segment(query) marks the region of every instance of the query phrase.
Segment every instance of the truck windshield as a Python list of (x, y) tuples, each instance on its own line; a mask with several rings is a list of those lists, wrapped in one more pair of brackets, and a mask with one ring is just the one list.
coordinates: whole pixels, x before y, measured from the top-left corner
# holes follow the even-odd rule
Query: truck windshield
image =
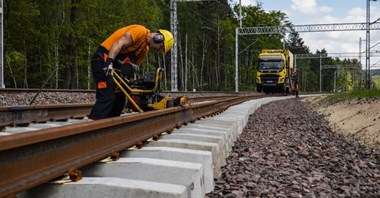
[(260, 62), (259, 63), (259, 69), (281, 69), (282, 67), (282, 62), (278, 61), (274, 62), (266, 62), (262, 61)]

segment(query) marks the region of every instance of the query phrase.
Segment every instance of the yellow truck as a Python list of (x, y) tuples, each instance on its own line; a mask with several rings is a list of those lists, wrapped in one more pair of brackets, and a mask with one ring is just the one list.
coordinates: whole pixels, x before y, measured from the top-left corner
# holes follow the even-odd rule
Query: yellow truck
[(272, 93), (290, 93), (292, 90), (292, 75), (294, 67), (293, 54), (289, 50), (285, 49), (263, 49), (260, 53), (258, 59), (258, 64), (256, 78), (256, 86), (257, 92)]

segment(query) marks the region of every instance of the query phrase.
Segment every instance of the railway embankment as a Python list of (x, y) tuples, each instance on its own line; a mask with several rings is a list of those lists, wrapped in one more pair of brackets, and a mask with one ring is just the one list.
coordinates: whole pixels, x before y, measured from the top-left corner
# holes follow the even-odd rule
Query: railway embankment
[[(379, 117), (378, 100), (366, 99), (361, 99), (336, 103), (328, 103), (319, 97), (301, 98), (286, 97), (261, 99), (230, 108), (225, 112), (217, 116), (199, 120), (163, 136), (157, 140), (152, 140), (140, 150), (132, 150), (120, 155), (119, 162), (104, 162), (97, 164), (104, 172), (83, 170), (83, 182), (71, 182), (61, 186), (53, 185), (58, 191), (64, 193), (75, 192), (67, 189), (72, 187), (77, 188), (79, 184), (94, 185), (102, 185), (109, 189), (109, 182), (116, 186), (120, 183), (122, 179), (106, 180), (111, 176), (127, 177), (121, 182), (129, 182), (140, 181), (138, 190), (145, 186), (148, 192), (160, 192), (164, 189), (175, 189), (175, 192), (164, 191), (176, 197), (201, 197), (205, 192), (207, 197), (380, 197), (380, 151), (364, 139), (360, 139), (358, 135), (368, 134), (367, 140), (376, 142)], [(124, 176), (112, 168), (108, 171), (105, 163), (113, 165), (135, 165), (137, 163), (154, 164), (149, 170), (159, 167), (166, 167), (169, 171), (166, 178), (159, 176), (160, 181), (150, 178), (157, 174), (149, 173), (144, 175), (137, 174), (138, 179), (131, 177), (132, 173), (140, 173), (145, 171), (133, 171)], [(165, 164), (162, 160), (183, 161), (182, 168), (189, 163), (194, 164), (185, 169), (191, 172), (191, 180), (184, 180), (180, 183), (171, 179), (178, 175), (172, 169), (173, 164), (179, 162), (172, 162)], [(141, 181), (155, 182), (155, 184), (171, 182), (172, 186), (149, 188), (152, 184)], [(357, 132), (345, 132), (344, 128), (339, 128), (339, 123), (343, 126), (349, 125), (348, 129), (358, 128)], [(350, 124), (350, 118), (359, 121), (355, 126)], [(196, 145), (201, 148), (197, 153), (193, 152), (195, 147), (189, 145)], [(108, 191), (103, 188), (102, 192), (115, 195), (113, 190)], [(58, 194), (49, 194), (45, 197), (54, 197)], [(120, 190), (124, 193), (127, 186), (123, 186)], [(359, 113), (365, 116), (355, 118)], [(196, 171), (193, 165), (200, 166)], [(81, 191), (80, 194), (87, 194), (87, 191)], [(147, 158), (153, 158), (147, 163)], [(93, 181), (94, 177), (100, 180)], [(230, 128), (236, 129), (229, 132)], [(93, 192), (91, 187), (88, 192)], [(233, 119), (235, 124), (231, 124)], [(198, 181), (194, 183), (189, 181)]]
[(329, 121), (330, 125), (334, 132), (353, 138), (373, 149), (380, 149), (380, 98), (357, 98), (348, 100), (344, 100), (337, 102), (333, 102), (325, 99), (325, 97), (313, 97), (304, 99), (315, 111), (324, 116), (327, 121)]

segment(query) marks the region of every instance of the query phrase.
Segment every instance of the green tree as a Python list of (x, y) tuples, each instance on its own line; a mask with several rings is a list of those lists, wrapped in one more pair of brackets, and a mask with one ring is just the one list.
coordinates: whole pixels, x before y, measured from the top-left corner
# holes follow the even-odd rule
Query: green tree
[[(101, 42), (117, 29), (130, 24), (141, 24), (154, 31), (161, 29), (170, 29), (170, 0), (115, 0), (111, 1), (91, 0), (48, 0), (44, 1), (28, 0), (5, 1), (4, 8), (5, 24), (5, 82), (7, 87), (24, 87), (39, 88), (47, 81), (46, 88), (57, 88), (80, 89), (93, 87), (90, 69), (90, 58)], [(178, 20), (178, 66), (179, 90), (234, 90), (235, 80), (235, 29), (239, 26), (237, 5), (229, 5), (229, 1), (221, 0), (217, 2), (189, 2), (177, 4)], [(258, 53), (260, 49), (277, 48), (282, 48), (285, 34), (271, 35), (239, 36), (239, 85), (243, 90), (253, 90)], [(291, 29), (292, 25), (288, 20), (286, 14), (279, 11), (265, 12), (261, 7), (253, 6), (243, 6), (243, 27), (272, 26), (281, 26), (287, 29)], [(149, 53), (143, 64), (143, 71), (154, 71), (156, 67), (164, 67), (167, 81), (171, 75), (170, 64), (170, 53), (163, 57), (160, 53)], [(287, 41), (287, 47), (297, 52), (308, 53), (308, 48), (294, 31)], [(319, 73), (312, 65), (317, 64), (310, 61), (308, 72), (312, 72), (316, 79)], [(164, 87), (170, 83), (166, 82)]]
[[(5, 69), (5, 73), (14, 73), (13, 77), (17, 76), (16, 80), (12, 79), (9, 75), (5, 75), (5, 84), (14, 84), (16, 87), (16, 81), (19, 87), (28, 88), (30, 83), (29, 78), (36, 78), (35, 73), (28, 72), (39, 66), (34, 59), (38, 56), (34, 55), (39, 53), (39, 46), (38, 44), (41, 38), (41, 35), (36, 22), (40, 13), (34, 2), (31, 2), (23, 0), (16, 0), (14, 1), (5, 1), (4, 8), (4, 35), (5, 43), (4, 50), (6, 54), (4, 58), (15, 58), (15, 60), (5, 60), (5, 63), (18, 63), (14, 65), (9, 65)], [(20, 61), (21, 56), (24, 60)], [(10, 71), (11, 67), (13, 71)]]

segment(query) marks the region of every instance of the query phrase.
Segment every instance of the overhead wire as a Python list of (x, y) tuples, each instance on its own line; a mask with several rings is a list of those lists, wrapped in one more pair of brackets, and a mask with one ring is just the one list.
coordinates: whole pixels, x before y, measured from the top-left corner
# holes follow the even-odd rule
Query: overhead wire
[(210, 18), (205, 17), (198, 12), (183, 4), (184, 5), (180, 5), (192, 12), (196, 14), (202, 18), (207, 21), (211, 24), (215, 26), (214, 28), (219, 26), (218, 25), (218, 24), (215, 23), (209, 19)]

